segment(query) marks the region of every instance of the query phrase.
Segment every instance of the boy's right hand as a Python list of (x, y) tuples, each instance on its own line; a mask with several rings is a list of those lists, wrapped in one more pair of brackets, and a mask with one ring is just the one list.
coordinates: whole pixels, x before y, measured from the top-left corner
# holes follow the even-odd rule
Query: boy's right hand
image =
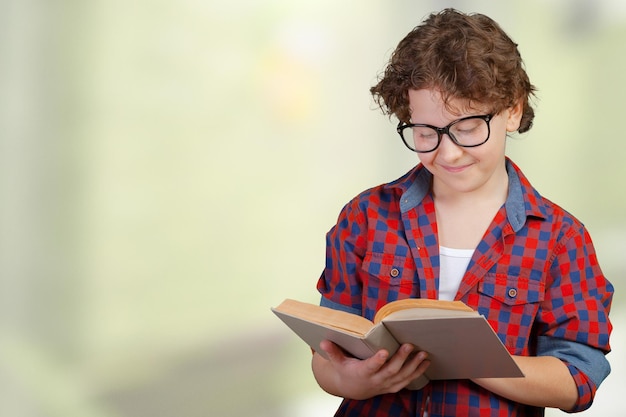
[(387, 350), (380, 350), (373, 356), (364, 360), (357, 359), (346, 355), (342, 349), (332, 342), (326, 340), (320, 343), (320, 347), (328, 356), (328, 360), (318, 354), (314, 354), (312, 365), (316, 379), (321, 387), (326, 391), (334, 395), (357, 400), (370, 398), (377, 395), (397, 392), (406, 387), (409, 383), (422, 375), (429, 365), (426, 352), (415, 352), (415, 348), (409, 344), (403, 344), (390, 359)]

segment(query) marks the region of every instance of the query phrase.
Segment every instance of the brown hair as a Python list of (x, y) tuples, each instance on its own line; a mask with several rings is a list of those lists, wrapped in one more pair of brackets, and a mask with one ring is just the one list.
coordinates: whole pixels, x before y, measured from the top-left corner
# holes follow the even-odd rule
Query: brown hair
[(375, 100), (385, 114), (394, 115), (402, 122), (409, 122), (411, 112), (409, 106), (408, 89), (435, 89), (440, 91), (446, 104), (452, 99), (469, 100), (470, 104), (487, 104), (494, 115), (523, 101), (523, 114), (518, 132), (522, 133), (531, 129), (534, 113), (529, 101), (535, 90), (527, 75), (517, 46), (495, 21), (482, 14), (465, 14), (453, 9), (447, 9), (432, 14), (400, 41), (378, 83), (370, 90)]

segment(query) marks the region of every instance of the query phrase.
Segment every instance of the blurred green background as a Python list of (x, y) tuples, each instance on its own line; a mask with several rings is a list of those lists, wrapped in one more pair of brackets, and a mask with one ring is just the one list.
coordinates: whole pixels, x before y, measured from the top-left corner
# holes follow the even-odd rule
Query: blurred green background
[(626, 387), (625, 295), (626, 199), (626, 138), (623, 130), (626, 63), (626, 3), (616, 0), (437, 1), (139, 0), (79, 1), (1, 0), (0, 13), (0, 415), (13, 417), (310, 416), (331, 415), (338, 401), (317, 389), (310, 371), (310, 350), (272, 315), (268, 309), (288, 297), (317, 303), (316, 281), (324, 265), (324, 237), (345, 202), (362, 189), (398, 178), (418, 161), (397, 139), (393, 122), (375, 110), (368, 92), (398, 41), (430, 12), (447, 6), (489, 14), (518, 42), (532, 82), (539, 88), (535, 126), (528, 135), (510, 140), (508, 152), (541, 192), (582, 219), (593, 235), (601, 265), (617, 289), (612, 316), (616, 326), (610, 358), (614, 371), (597, 394), (597, 402), (585, 416), (617, 416), (623, 408), (617, 400)]

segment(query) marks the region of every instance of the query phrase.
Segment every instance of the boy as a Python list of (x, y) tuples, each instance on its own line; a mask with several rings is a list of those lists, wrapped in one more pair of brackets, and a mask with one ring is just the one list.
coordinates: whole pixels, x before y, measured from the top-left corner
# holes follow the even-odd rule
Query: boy
[(485, 316), (523, 371), (524, 378), (433, 381), (418, 391), (403, 389), (428, 368), (428, 355), (405, 344), (391, 357), (384, 349), (365, 361), (351, 358), (328, 340), (319, 345), (329, 356), (329, 360), (314, 352), (312, 366), (318, 384), (329, 393), (345, 398), (336, 416), (542, 416), (546, 407), (557, 407), (573, 413), (590, 407), (596, 390), (610, 370), (605, 354), (609, 352), (609, 313), (613, 289), (599, 267), (591, 239), (583, 225), (563, 209), (538, 194), (517, 166), (504, 155), (507, 133), (531, 129), (534, 113), (529, 101), (534, 92), (515, 44), (492, 19), (480, 14), (468, 15), (449, 8), (430, 16), (399, 43), (379, 83), (370, 90), (384, 112), (399, 118), (398, 132), (407, 147), (417, 153), (420, 163), (398, 180), (365, 191), (344, 206), (337, 223), (327, 235), (327, 263), (318, 283), (322, 305), (372, 318), (377, 310), (390, 301), (406, 297), (461, 300)]

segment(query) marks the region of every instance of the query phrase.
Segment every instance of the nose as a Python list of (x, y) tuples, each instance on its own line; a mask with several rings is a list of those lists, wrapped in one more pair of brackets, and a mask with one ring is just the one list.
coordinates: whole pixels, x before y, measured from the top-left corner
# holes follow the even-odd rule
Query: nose
[(449, 161), (453, 160), (462, 155), (464, 151), (462, 147), (457, 145), (447, 133), (442, 133), (441, 141), (437, 150), (438, 155)]

